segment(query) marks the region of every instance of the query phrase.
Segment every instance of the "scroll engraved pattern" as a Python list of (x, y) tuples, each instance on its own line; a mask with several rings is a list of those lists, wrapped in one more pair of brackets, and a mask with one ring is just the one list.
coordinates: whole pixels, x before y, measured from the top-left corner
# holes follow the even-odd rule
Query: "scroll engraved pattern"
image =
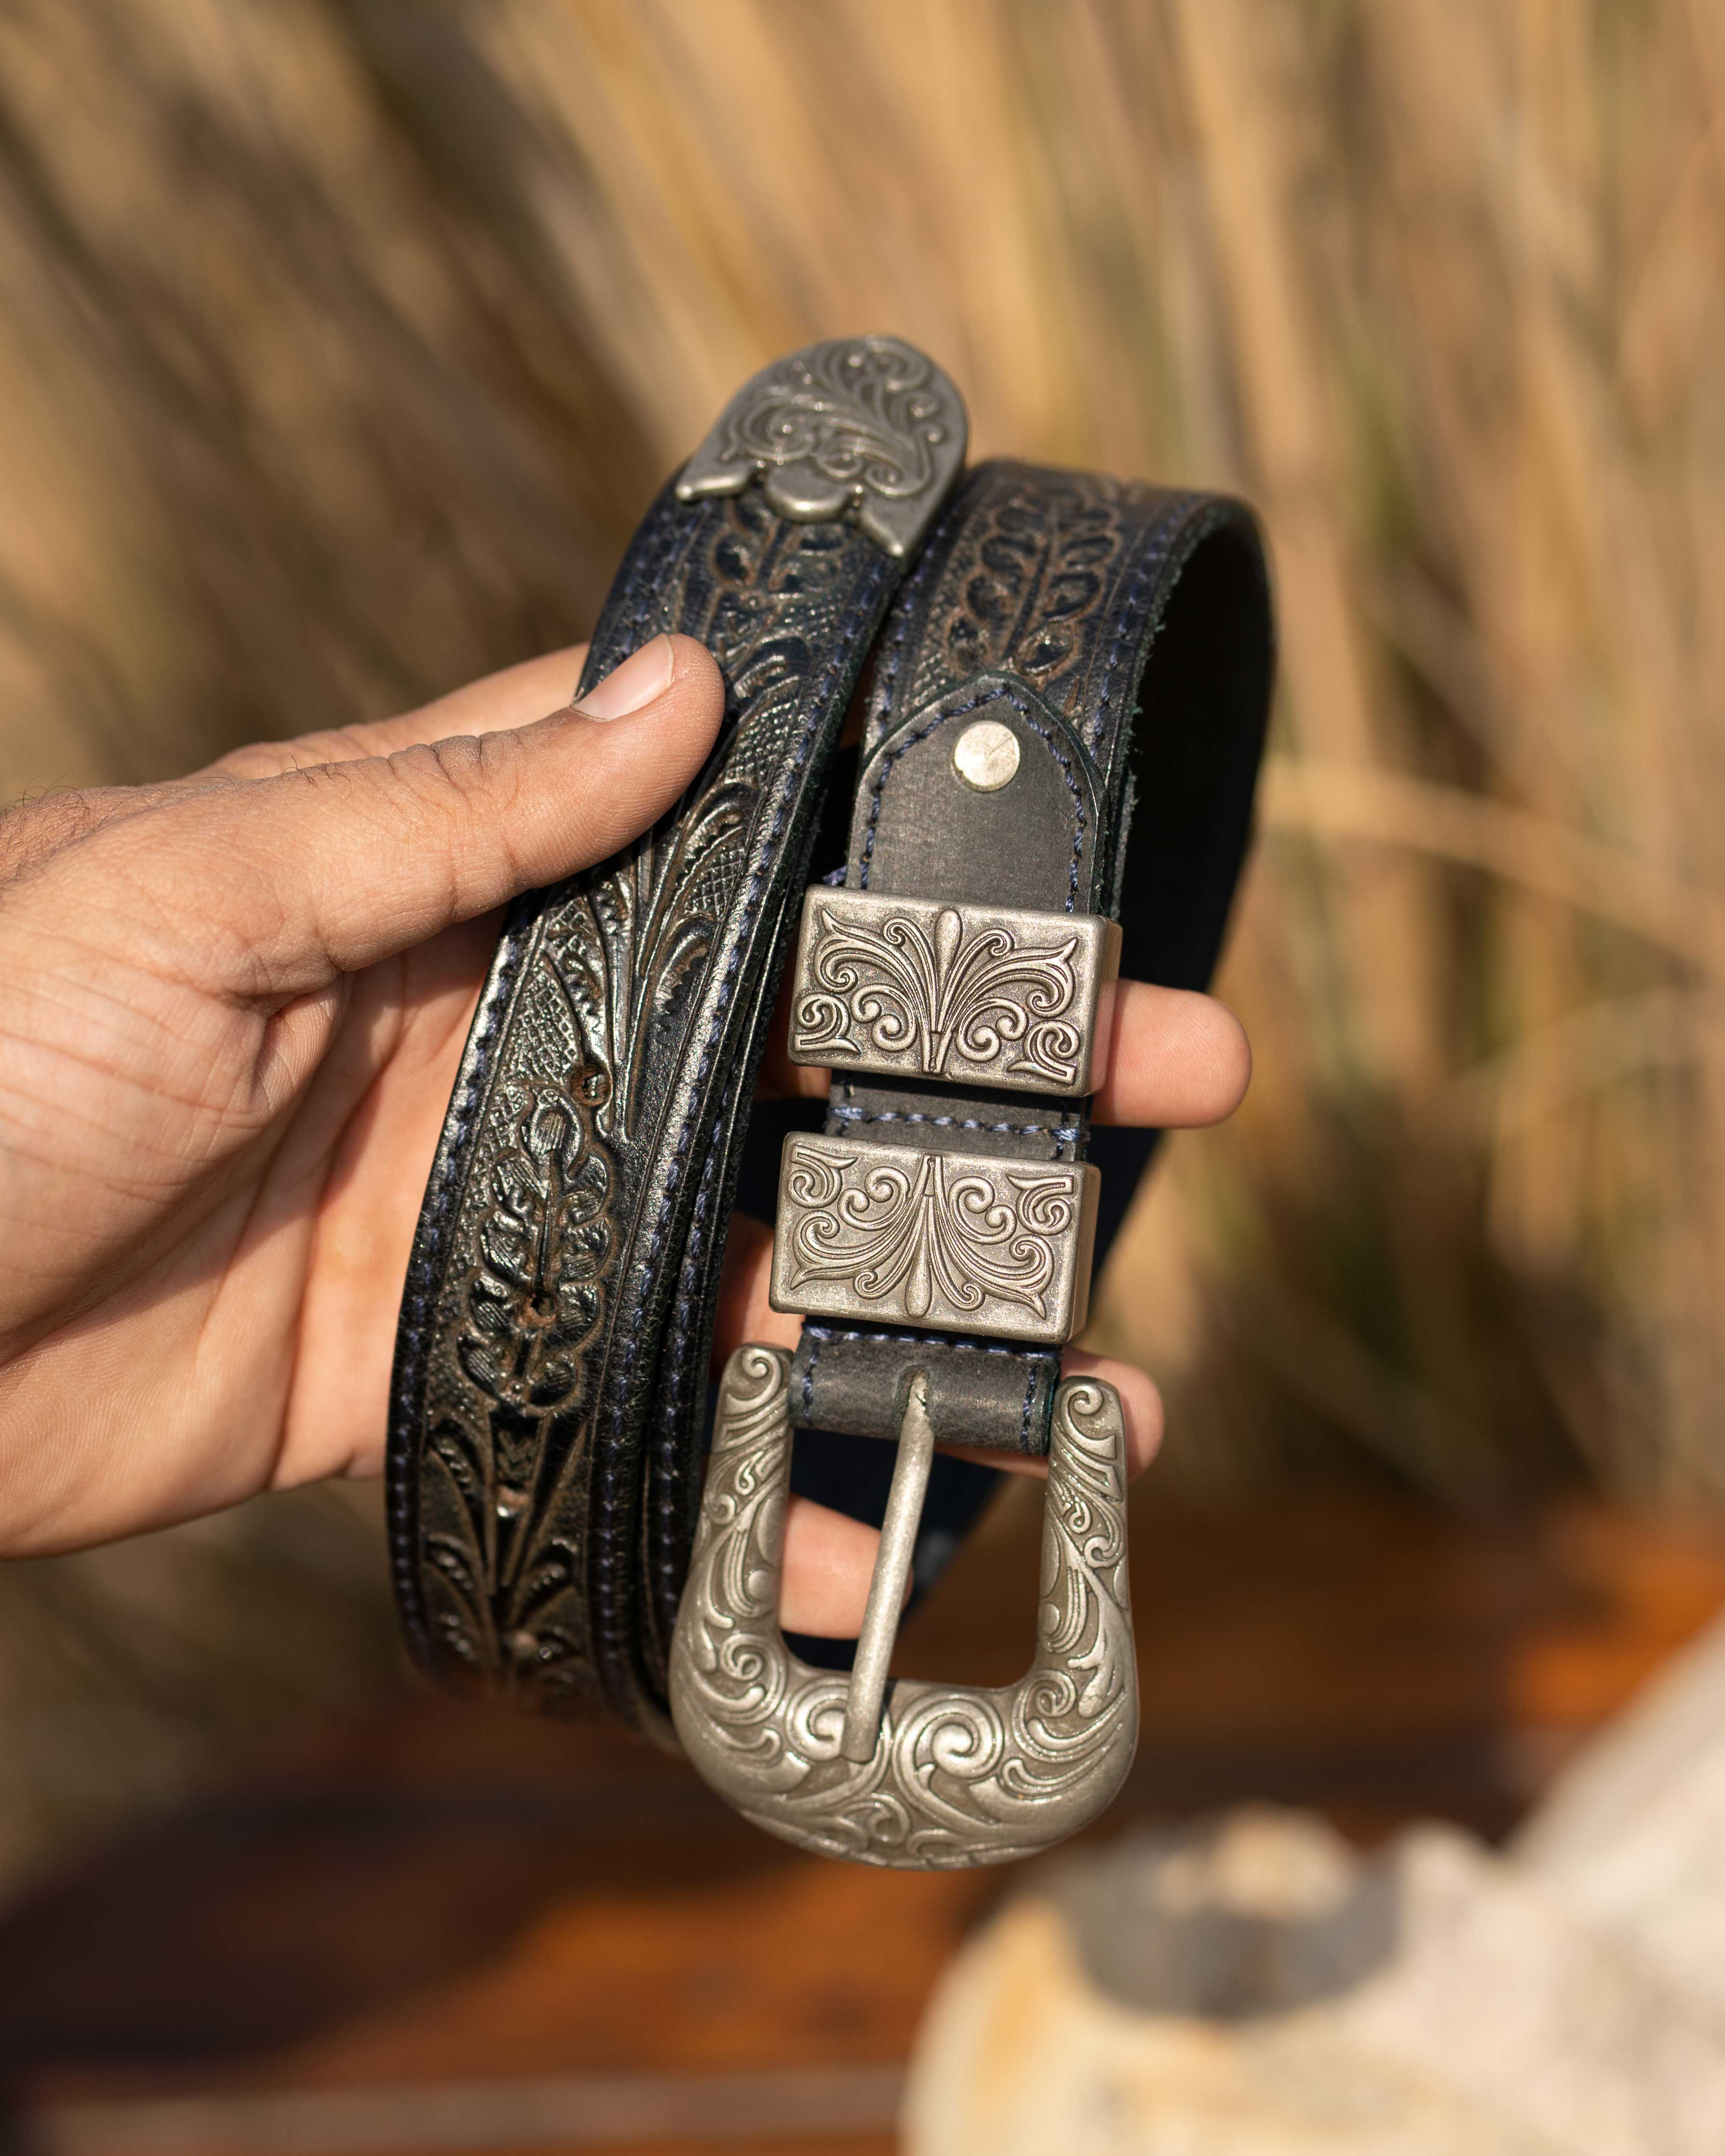
[(812, 933), (794, 1012), (790, 1053), (797, 1060), (865, 1061), (945, 1078), (961, 1063), (967, 1076), (999, 1073), (1060, 1092), (1077, 1088), (1085, 1037), (1075, 1013), (1080, 997), (1079, 937), (1074, 933), (1051, 945), (1033, 946), (1004, 921), (968, 925), (957, 910), (942, 908), (930, 922), (911, 911), (891, 911), (872, 921), (845, 910), (840, 901), (812, 901)]
[(571, 1578), (568, 1550), (550, 1544), (527, 1566), (511, 1523), (531, 1512), (539, 1496), (542, 1417), (579, 1393), (585, 1363), (605, 1312), (605, 1278), (614, 1244), (615, 1162), (593, 1125), (598, 1074), (590, 1069), (578, 1089), (511, 1078), (500, 1091), (505, 1139), (490, 1168), (490, 1208), (476, 1233), (476, 1261), (465, 1282), (464, 1322), (453, 1343), (461, 1370), (488, 1403), (488, 1447), (458, 1419), (444, 1415), (429, 1433), (428, 1456), (445, 1483), (444, 1527), (427, 1532), (426, 1556), (444, 1588), (439, 1630), (444, 1646), (468, 1668), (496, 1659), (496, 1645), (531, 1640), (533, 1655), (563, 1659), (569, 1645), (548, 1611)]
[(1037, 1652), (1028, 1675), (1015, 1686), (985, 1690), (903, 1680), (891, 1686), (873, 1758), (854, 1764), (839, 1753), (848, 1678), (809, 1667), (791, 1654), (778, 1627), (777, 1609), (791, 1445), (788, 1354), (747, 1346), (733, 1354), (723, 1379), (707, 1491), (671, 1656), (671, 1707), (679, 1738), (704, 1779), (759, 1827), (806, 1850), (875, 1866), (916, 1869), (958, 1868), (1014, 1861), (1059, 1840), (1091, 1820), (1118, 1793), (1137, 1745), (1137, 1686), (1127, 1573), (1125, 1437), (1117, 1399), (1090, 1379), (1068, 1381), (1056, 1396), (1044, 1532)]
[(907, 552), (962, 459), (967, 433), (963, 408), (952, 384), (923, 355), (891, 338), (866, 336), (815, 344), (758, 374), (726, 409), (677, 483), (680, 498), (738, 491), (758, 476), (768, 501), (780, 514), (799, 521), (825, 521), (852, 510), (860, 527), (892, 554)]
[(1045, 1322), (1055, 1315), (1055, 1290), (1070, 1275), (1063, 1245), (1077, 1228), (1081, 1172), (1070, 1167), (1035, 1168), (990, 1158), (881, 1146), (841, 1150), (827, 1139), (793, 1140), (787, 1152), (779, 1225), (787, 1245), (777, 1283), (793, 1296), (824, 1281), (842, 1289), (846, 1309), (939, 1324), (972, 1322), (990, 1302), (1017, 1306)]

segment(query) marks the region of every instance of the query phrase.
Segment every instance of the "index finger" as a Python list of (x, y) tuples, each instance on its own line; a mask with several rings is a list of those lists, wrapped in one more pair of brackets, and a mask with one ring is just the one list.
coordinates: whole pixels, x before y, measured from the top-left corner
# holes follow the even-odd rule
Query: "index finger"
[(581, 644), (545, 653), (464, 685), (412, 711), (377, 721), (316, 731), (284, 741), (249, 744), (228, 753), (207, 767), (207, 774), (261, 779), (324, 764), (386, 757), (399, 750), (459, 737), (474, 737), (526, 726), (571, 703), (589, 647)]

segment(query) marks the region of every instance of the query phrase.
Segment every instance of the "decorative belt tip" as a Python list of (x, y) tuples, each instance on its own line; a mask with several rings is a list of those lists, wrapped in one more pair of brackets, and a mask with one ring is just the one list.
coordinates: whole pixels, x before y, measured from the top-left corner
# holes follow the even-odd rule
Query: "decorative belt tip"
[(850, 515), (865, 534), (896, 559), (913, 551), (963, 464), (968, 435), (966, 412), (957, 390), (940, 368), (912, 346), (886, 336), (865, 336), (811, 345), (762, 370), (732, 398), (676, 482), (679, 499), (737, 493), (758, 480), (772, 507), (788, 520), (819, 522)]

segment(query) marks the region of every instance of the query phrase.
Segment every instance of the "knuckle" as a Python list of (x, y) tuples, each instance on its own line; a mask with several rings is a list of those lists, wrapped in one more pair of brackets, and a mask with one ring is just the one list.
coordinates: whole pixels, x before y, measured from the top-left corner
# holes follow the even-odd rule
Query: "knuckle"
[(108, 792), (70, 789), (34, 802), (20, 804), (0, 816), (0, 883), (10, 882), (42, 865), (50, 857), (87, 835), (103, 819)]
[(319, 767), (362, 760), (374, 754), (355, 727), (336, 727), (314, 732), (284, 741), (248, 743), (228, 752), (209, 766), (211, 773), (245, 779), (262, 779), (290, 775)]
[(512, 737), (506, 734), (456, 736), (398, 751), (390, 762), (401, 765), (406, 775), (420, 777), (466, 801), (480, 793), (490, 794), (507, 773), (512, 760), (509, 754)]
[(285, 780), (308, 792), (341, 793), (351, 790), (355, 783), (355, 767), (351, 762), (336, 762), (322, 757), (311, 761), (290, 764), (280, 775)]
[(388, 760), (419, 802), (466, 824), (478, 809), (484, 809), (484, 843), (501, 847), (508, 856), (513, 814), (521, 799), (523, 758), (520, 743), (511, 733), (506, 732), (475, 736), (459, 736), (398, 751)]
[(208, 767), (212, 773), (227, 777), (250, 779), (274, 777), (291, 767), (291, 744), (268, 742), (246, 744), (225, 753)]

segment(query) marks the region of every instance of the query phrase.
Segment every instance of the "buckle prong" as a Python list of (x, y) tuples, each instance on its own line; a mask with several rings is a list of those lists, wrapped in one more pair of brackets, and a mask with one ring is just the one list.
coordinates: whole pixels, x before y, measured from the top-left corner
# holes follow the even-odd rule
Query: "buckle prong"
[(918, 1529), (932, 1460), (935, 1439), (927, 1409), (927, 1373), (918, 1368), (911, 1375), (878, 1551), (854, 1659), (839, 1749), (842, 1758), (858, 1763), (870, 1761), (876, 1748), (891, 1661), (911, 1568)]
[(795, 1845), (868, 1864), (920, 1869), (1004, 1863), (1051, 1845), (1093, 1819), (1117, 1793), (1132, 1763), (1137, 1729), (1137, 1695), (1126, 1553), (1126, 1435), (1120, 1403), (1110, 1388), (1091, 1378), (1065, 1380), (1055, 1391), (1034, 1660), (1019, 1683), (993, 1689), (885, 1678), (933, 1441), (924, 1387), (913, 1382), (855, 1680), (800, 1661), (779, 1630), (778, 1607), (793, 1441), (788, 1352), (750, 1344), (734, 1352), (722, 1376), (708, 1481), (670, 1659), (670, 1705), (678, 1738), (703, 1778), (749, 1820)]

